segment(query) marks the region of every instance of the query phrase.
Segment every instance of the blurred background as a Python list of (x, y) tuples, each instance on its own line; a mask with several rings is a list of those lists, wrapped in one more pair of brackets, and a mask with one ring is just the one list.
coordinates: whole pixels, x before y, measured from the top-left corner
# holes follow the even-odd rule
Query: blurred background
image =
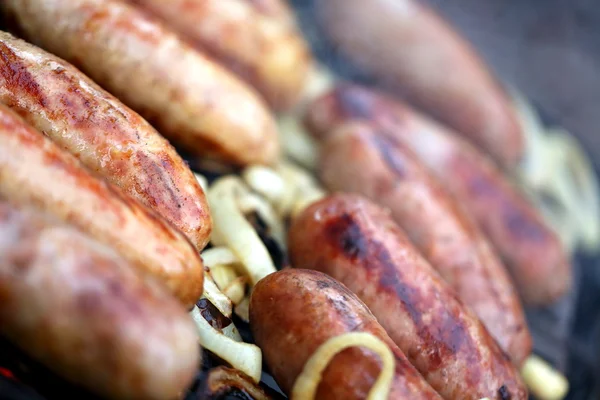
[[(502, 82), (519, 89), (537, 109), (545, 123), (562, 127), (575, 136), (587, 151), (597, 174), (600, 169), (600, 59), (600, 2), (589, 0), (420, 0), (433, 6), (446, 18), (471, 42)], [(551, 361), (567, 375), (571, 386), (568, 400), (600, 399), (600, 257), (578, 253), (574, 260), (577, 283), (573, 292), (557, 304), (546, 309), (527, 310), (528, 318), (535, 338), (536, 352)], [(369, 84), (374, 83), (354, 67), (324, 40), (315, 19), (312, 0), (293, 0), (294, 5), (299, 15), (303, 29), (319, 59), (343, 77)]]

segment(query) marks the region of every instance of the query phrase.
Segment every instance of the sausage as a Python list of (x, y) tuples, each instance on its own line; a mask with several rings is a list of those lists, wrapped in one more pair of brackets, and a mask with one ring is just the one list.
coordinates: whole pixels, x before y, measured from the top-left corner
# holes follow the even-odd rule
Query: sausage
[(62, 148), (76, 155), (87, 168), (120, 188), (126, 193), (154, 210), (186, 234), (199, 251), (204, 248), (209, 239), (212, 224), (205, 195), (191, 171), (169, 143), (162, 137), (142, 118), (69, 64), (34, 46), (7, 33), (0, 32), (0, 102), (9, 106), (23, 117), (30, 124), (47, 135)]
[(527, 399), (527, 392), (515, 367), (471, 310), (463, 305), (452, 290), (422, 256), (392, 219), (389, 212), (361, 196), (352, 194), (335, 194), (311, 205), (293, 220), (289, 233), (289, 248), (291, 265), (297, 268), (313, 269), (326, 273), (346, 286), (364, 302), (393, 340), (434, 389), (446, 399), (476, 399), (485, 398), (503, 400)]
[[(304, 365), (321, 344), (333, 337), (346, 333), (356, 331), (371, 333), (388, 345), (395, 359), (395, 373), (389, 397), (393, 399), (440, 399), (439, 395), (431, 388), (408, 361), (406, 357), (392, 341), (365, 305), (343, 285), (326, 275), (315, 271), (295, 269), (285, 269), (269, 275), (257, 283), (253, 290), (250, 301), (250, 326), (256, 343), (262, 349), (264, 358), (279, 386), (289, 394)], [(315, 399), (365, 399), (381, 370), (381, 365), (378, 356), (370, 350), (353, 346), (337, 354), (325, 369)]]
[(72, 224), (102, 243), (115, 249), (132, 264), (162, 280), (186, 306), (191, 307), (203, 292), (204, 268), (199, 254), (188, 239), (183, 234), (145, 206), (124, 194), (116, 187), (91, 175), (74, 156), (62, 150), (49, 139), (29, 126), (10, 109), (0, 104), (0, 192), (0, 196), (16, 204), (29, 204)]
[(507, 168), (515, 167), (524, 155), (525, 141), (515, 112), (505, 91), (473, 48), (459, 33), (435, 12), (421, 2), (410, 0), (321, 0), (316, 2), (318, 19), (324, 31), (343, 54), (364, 70), (379, 78), (382, 86), (398, 92), (410, 102), (458, 132), (487, 152)]
[(509, 181), (491, 160), (453, 132), (419, 114), (407, 106), (380, 93), (356, 86), (342, 85), (337, 89), (315, 101), (311, 105), (311, 111), (307, 113), (307, 123), (316, 135), (322, 135), (329, 131), (337, 124), (350, 119), (367, 119), (387, 128), (396, 138), (405, 143), (451, 192), (471, 214), (505, 263), (525, 304), (534, 305), (543, 305), (551, 303), (570, 290), (572, 283), (572, 267), (557, 234), (548, 226), (539, 212), (525, 197), (513, 183)]
[(120, 0), (5, 0), (0, 6), (22, 38), (71, 63), (150, 122), (173, 144), (191, 157), (209, 158), (230, 164), (271, 163), (278, 158), (279, 147), (275, 123), (264, 102), (253, 89), (247, 86), (236, 77), (182, 41), (176, 33), (135, 7)]
[[(130, 0), (164, 21), (174, 30), (200, 49), (211, 55), (249, 84), (258, 89), (272, 108), (278, 111), (284, 111), (295, 105), (299, 98), (311, 65), (311, 55), (307, 44), (295, 24), (289, 22), (295, 19), (290, 10), (282, 9), (274, 12), (276, 17), (269, 15), (269, 9), (247, 0), (178, 0), (167, 2), (160, 0)], [(281, 12), (290, 13), (286, 18), (279, 16)]]
[(47, 214), (25, 207), (16, 207), (5, 201), (0, 201), (0, 332), (30, 355), (70, 381), (110, 398), (119, 399), (176, 399), (179, 393), (190, 385), (199, 364), (200, 352), (194, 325), (183, 307), (153, 278), (140, 274), (127, 262), (108, 247), (100, 244), (73, 227), (64, 224)]
[(531, 352), (532, 342), (520, 301), (513, 284), (505, 268), (476, 224), (447, 191), (420, 162), (407, 146), (380, 128), (366, 122), (349, 122), (341, 125), (324, 140), (321, 150), (320, 171), (321, 180), (330, 191), (358, 193), (390, 209), (392, 216), (428, 261), (457, 293), (461, 301), (472, 309), (506, 353), (510, 355), (515, 365), (520, 366)]

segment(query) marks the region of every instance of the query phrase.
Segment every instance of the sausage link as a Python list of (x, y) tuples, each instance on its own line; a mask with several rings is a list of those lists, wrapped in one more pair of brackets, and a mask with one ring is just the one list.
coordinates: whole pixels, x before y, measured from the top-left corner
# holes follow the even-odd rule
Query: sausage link
[(287, 22), (295, 18), (288, 9), (290, 15), (282, 20), (265, 14), (258, 4), (253, 4), (247, 0), (176, 0), (168, 2), (160, 0), (130, 0), (165, 21), (172, 28), (192, 43), (216, 58), (224, 65), (258, 90), (275, 110), (282, 111), (294, 106), (299, 98), (311, 64), (311, 55), (307, 44), (295, 25)]
[(199, 254), (184, 235), (152, 211), (110, 184), (95, 177), (84, 168), (74, 156), (62, 150), (49, 139), (29, 126), (10, 109), (0, 104), (0, 192), (0, 196), (16, 204), (31, 204), (78, 227), (98, 241), (114, 248), (131, 263), (164, 281), (186, 306), (191, 307), (202, 293), (204, 270)]
[[(250, 324), (255, 341), (261, 348), (267, 364), (280, 387), (289, 394), (297, 377), (302, 371), (306, 362), (322, 343), (333, 337), (355, 331), (371, 333), (389, 346), (395, 358), (395, 373), (389, 398), (394, 399), (440, 399), (439, 395), (431, 388), (408, 361), (406, 357), (392, 341), (365, 305), (343, 285), (326, 275), (316, 271), (293, 269), (285, 269), (269, 275), (257, 283), (252, 293), (250, 303)], [(324, 371), (322, 380), (318, 387), (316, 399), (365, 399), (381, 370), (381, 364), (377, 355), (370, 350), (355, 347), (344, 350), (335, 356)]]
[(27, 208), (17, 208), (4, 201), (0, 201), (0, 332), (33, 357), (70, 381), (113, 399), (174, 399), (191, 384), (199, 364), (200, 353), (194, 325), (183, 307), (153, 278), (143, 276), (109, 248), (92, 240), (74, 228), (63, 224), (46, 214)]
[(531, 352), (532, 341), (518, 296), (513, 284), (504, 267), (475, 223), (465, 211), (420, 162), (407, 146), (380, 128), (366, 122), (349, 122), (339, 126), (335, 132), (328, 135), (321, 148), (320, 177), (330, 191), (342, 191), (361, 194), (390, 209), (392, 216), (420, 251), (451, 287), (455, 289), (461, 301), (471, 308), (518, 367)]
[(126, 193), (154, 210), (186, 234), (200, 251), (208, 242), (211, 230), (211, 221), (205, 196), (194, 176), (172, 146), (162, 137), (141, 117), (105, 91), (69, 64), (46, 52), (7, 33), (0, 32), (0, 102), (6, 104), (22, 116), (30, 124), (47, 135), (62, 148), (77, 156), (86, 167), (120, 188)]
[(149, 121), (175, 145), (193, 157), (206, 157), (238, 165), (275, 162), (279, 151), (275, 123), (262, 99), (250, 88), (233, 75), (182, 41), (177, 34), (132, 5), (120, 0), (4, 0), (0, 5), (24, 39), (70, 62)]
[(460, 34), (429, 7), (414, 0), (319, 0), (317, 4), (318, 15), (324, 30), (339, 49), (360, 67), (378, 77), (382, 86), (393, 88), (409, 101), (444, 123), (452, 127), (495, 158), (506, 167), (515, 167), (523, 155), (525, 142), (516, 115), (504, 90), (474, 49)]
[(313, 204), (306, 209), (293, 221), (289, 234), (290, 261), (294, 267), (316, 269), (337, 279), (355, 293), (369, 308), (394, 341), (425, 379), (447, 400), (487, 398), (501, 400), (527, 399), (527, 392), (516, 369), (476, 316), (457, 299), (455, 293), (431, 267), (391, 218), (388, 212), (363, 197), (350, 194), (337, 194)]
[(323, 135), (339, 124), (351, 119), (369, 120), (385, 128), (395, 137), (407, 145), (450, 191), (471, 214), (505, 263), (524, 302), (531, 305), (543, 305), (551, 303), (570, 290), (572, 283), (572, 268), (565, 251), (556, 233), (547, 225), (539, 212), (486, 156), (453, 132), (419, 114), (407, 106), (380, 93), (356, 86), (343, 85), (313, 103), (306, 122), (317, 135)]

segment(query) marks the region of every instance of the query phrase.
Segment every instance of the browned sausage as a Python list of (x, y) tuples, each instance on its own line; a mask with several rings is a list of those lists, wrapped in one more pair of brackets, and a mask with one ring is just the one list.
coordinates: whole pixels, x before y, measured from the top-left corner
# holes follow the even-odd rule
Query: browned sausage
[(46, 52), (7, 33), (0, 32), (0, 101), (19, 113), (26, 121), (47, 135), (61, 147), (75, 155), (87, 168), (119, 187), (126, 193), (154, 210), (186, 234), (200, 251), (208, 242), (211, 230), (211, 221), (205, 196), (194, 176), (173, 147), (142, 118), (69, 64)]
[[(252, 293), (250, 303), (250, 324), (254, 339), (262, 350), (266, 362), (280, 387), (289, 394), (305, 363), (321, 344), (333, 337), (355, 331), (371, 333), (390, 346), (395, 359), (395, 373), (389, 399), (436, 399), (440, 398), (407, 360), (405, 356), (393, 342), (365, 305), (343, 285), (326, 275), (315, 271), (292, 269), (285, 269), (269, 275), (257, 283)], [(381, 370), (381, 364), (377, 355), (369, 350), (357, 347), (344, 350), (335, 356), (325, 370), (317, 392), (317, 399), (341, 399), (354, 400), (365, 399)]]
[(504, 90), (472, 46), (452, 27), (436, 13), (420, 1), (410, 0), (320, 0), (316, 2), (321, 25), (341, 51), (360, 67), (380, 78), (382, 86), (396, 89), (411, 102), (459, 132), (486, 151), (507, 167), (514, 167), (523, 155), (525, 142), (516, 115)]
[(26, 208), (17, 208), (2, 200), (0, 206), (0, 332), (29, 354), (70, 381), (113, 399), (174, 399), (190, 385), (199, 365), (199, 347), (194, 325), (183, 307), (154, 279), (138, 273), (132, 266), (106, 246), (99, 244), (72, 227), (63, 224), (48, 215)]
[(17, 28), (17, 32), (25, 39), (70, 62), (149, 121), (176, 146), (195, 157), (208, 157), (239, 165), (274, 162), (277, 158), (279, 150), (275, 123), (264, 102), (255, 91), (226, 70), (183, 42), (176, 33), (135, 7), (119, 0), (3, 0), (0, 7)]
[(311, 65), (311, 55), (307, 44), (294, 23), (294, 17), (289, 9), (271, 10), (268, 4), (266, 8), (247, 0), (174, 0), (167, 2), (160, 0), (129, 0), (144, 8), (163, 20), (172, 28), (193, 44), (210, 54), (252, 86), (256, 87), (275, 110), (282, 111), (294, 106), (301, 93)]
[(503, 400), (527, 399), (527, 392), (516, 369), (476, 316), (457, 299), (455, 293), (431, 267), (391, 218), (388, 212), (361, 196), (349, 194), (337, 194), (312, 204), (294, 220), (289, 232), (289, 249), (291, 262), (294, 267), (315, 269), (331, 276), (347, 286), (366, 304), (394, 341), (416, 368), (445, 399), (476, 399), (485, 398)]
[(475, 312), (505, 352), (509, 354), (514, 363), (519, 366), (531, 352), (532, 343), (518, 295), (504, 267), (475, 223), (465, 211), (420, 162), (407, 146), (380, 128), (366, 122), (349, 122), (339, 126), (336, 131), (328, 135), (321, 148), (320, 177), (329, 190), (359, 193), (390, 209), (392, 217), (399, 224), (419, 250), (457, 293), (460, 299)]
[(314, 102), (307, 117), (309, 126), (317, 134), (325, 134), (337, 125), (350, 119), (367, 119), (387, 128), (394, 136), (409, 146), (430, 169), (448, 188), (472, 215), (506, 264), (525, 303), (539, 305), (551, 303), (570, 289), (572, 280), (571, 265), (556, 233), (546, 224), (538, 210), (533, 207), (519, 191), (486, 156), (457, 135), (406, 106), (382, 94), (355, 86), (343, 85)]
[(74, 156), (62, 150), (49, 139), (29, 126), (10, 109), (0, 104), (0, 196), (18, 204), (30, 204), (78, 227), (98, 241), (115, 249), (128, 261), (162, 280), (187, 307), (193, 305), (202, 293), (204, 270), (199, 254), (186, 237), (156, 214), (133, 199), (125, 195), (116, 187), (91, 175)]

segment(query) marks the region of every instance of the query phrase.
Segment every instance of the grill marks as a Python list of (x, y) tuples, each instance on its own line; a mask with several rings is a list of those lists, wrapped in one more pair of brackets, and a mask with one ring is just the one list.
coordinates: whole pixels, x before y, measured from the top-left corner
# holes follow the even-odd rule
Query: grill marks
[[(139, 115), (122, 104), (70, 64), (8, 34), (0, 34), (0, 100), (22, 116), (31, 125), (48, 136), (62, 149), (76, 156), (87, 169), (111, 183), (156, 212), (187, 235), (198, 248), (205, 246), (210, 228), (210, 221), (204, 194), (190, 171), (172, 146)], [(111, 18), (109, 14), (97, 18)]]
[(42, 107), (46, 107), (46, 98), (34, 76), (30, 73), (27, 66), (22, 62), (20, 57), (10, 48), (4, 43), (0, 41), (0, 76), (6, 89), (18, 93), (22, 96), (27, 96), (31, 98)]
[[(378, 279), (377, 285), (384, 291), (393, 294), (401, 303), (403, 308), (410, 317), (418, 334), (426, 347), (430, 350), (427, 354), (430, 371), (442, 368), (445, 361), (461, 352), (465, 344), (475, 347), (471, 342), (466, 326), (459, 316), (461, 311), (458, 305), (446, 304), (444, 308), (435, 304), (433, 293), (426, 293), (419, 287), (415, 285), (414, 276), (408, 277), (403, 274), (401, 262), (395, 260), (386, 246), (371, 235), (360, 228), (362, 224), (351, 213), (345, 212), (338, 217), (333, 217), (327, 220), (324, 230), (327, 242), (338, 249), (341, 255), (353, 262), (357, 268), (363, 267), (368, 273), (370, 279)], [(420, 355), (416, 353), (407, 355), (412, 361)], [(424, 321), (424, 314), (428, 318), (433, 314), (433, 320)], [(406, 270), (411, 271), (415, 267), (407, 266)]]

